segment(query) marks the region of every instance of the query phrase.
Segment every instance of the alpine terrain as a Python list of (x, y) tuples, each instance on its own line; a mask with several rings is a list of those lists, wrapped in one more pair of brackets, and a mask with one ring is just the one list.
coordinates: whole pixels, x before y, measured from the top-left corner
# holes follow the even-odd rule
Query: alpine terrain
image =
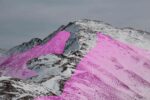
[(138, 30), (131, 28), (117, 28), (110, 25), (101, 21), (91, 20), (86, 19), (72, 22), (67, 25), (63, 25), (54, 32), (42, 40), (38, 38), (32, 39), (28, 42), (23, 43), (8, 50), (0, 50), (0, 100), (150, 100), (150, 33), (144, 31)]

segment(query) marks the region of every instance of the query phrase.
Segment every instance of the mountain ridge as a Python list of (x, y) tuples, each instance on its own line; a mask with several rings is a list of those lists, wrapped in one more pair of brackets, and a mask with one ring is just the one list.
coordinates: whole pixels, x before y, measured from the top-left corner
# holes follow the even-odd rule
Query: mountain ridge
[[(136, 56), (130, 57), (135, 60), (140, 59), (137, 57), (145, 55), (143, 59), (149, 59), (149, 55), (148, 51), (150, 48), (150, 42), (149, 35), (143, 31), (139, 31), (130, 29), (119, 29), (112, 26), (101, 21), (95, 21), (84, 19), (86, 20), (81, 20), (70, 23), (66, 25), (63, 25), (54, 32), (42, 40), (36, 39), (32, 41), (26, 42), (33, 45), (28, 45), (27, 47), (22, 45), (14, 47), (16, 49), (11, 49), (7, 52), (7, 56), (5, 59), (0, 57), (0, 67), (3, 67), (0, 70), (2, 75), (6, 73), (14, 71), (14, 73), (19, 71), (12, 70), (14, 69), (9, 69), (10, 67), (14, 68), (17, 64), (19, 70), (25, 68), (32, 71), (36, 72), (37, 76), (27, 78), (22, 80), (12, 76), (12, 78), (5, 77), (0, 77), (1, 88), (0, 93), (1, 93), (0, 98), (6, 99), (11, 98), (19, 100), (29, 100), (39, 96), (56, 95), (60, 95), (63, 91), (65, 83), (68, 79), (70, 79), (72, 74), (76, 71), (76, 67), (85, 55), (88, 54), (90, 50), (96, 46), (98, 39), (97, 40), (98, 33), (103, 34), (100, 36), (104, 37), (104, 40), (113, 40), (120, 41), (124, 43), (120, 45), (123, 49), (126, 54), (128, 52), (123, 48), (127, 48), (133, 54), (132, 48), (128, 48), (123, 45), (128, 45), (134, 48), (138, 54), (136, 58)], [(47, 54), (43, 51), (52, 49), (59, 51), (58, 47), (59, 48), (63, 48), (63, 52), (59, 53), (57, 54), (49, 52)], [(116, 67), (120, 69), (120, 62), (116, 62), (115, 58), (111, 59), (117, 64)], [(33, 91), (28, 89), (27, 86), (32, 87), (33, 85)], [(118, 46), (119, 46), (119, 42), (111, 42)], [(145, 67), (149, 68), (149, 63), (145, 63)], [(63, 47), (61, 47), (61, 43), (66, 45)], [(10, 87), (7, 91), (6, 85)], [(21, 91), (24, 91), (23, 94), (27, 94), (23, 96)], [(59, 40), (67, 41), (64, 43)], [(38, 55), (33, 57), (32, 54)], [(66, 38), (65, 34), (67, 34), (68, 38)], [(3, 60), (6, 62), (2, 64)], [(36, 86), (40, 88), (35, 89)], [(22, 48), (19, 51), (18, 48)], [(141, 53), (142, 50), (145, 53)], [(27, 57), (27, 60), (23, 60)], [(80, 70), (79, 73), (83, 73)], [(21, 86), (17, 88), (17, 85)], [(12, 94), (16, 94), (13, 97)], [(110, 60), (108, 58), (108, 63)], [(142, 47), (143, 49), (138, 48)], [(37, 53), (41, 53), (40, 55)], [(22, 64), (23, 61), (23, 65)], [(11, 73), (10, 76), (11, 77)]]
[[(70, 25), (74, 25), (79, 22), (79, 23), (82, 22), (84, 23), (91, 22), (99, 23), (105, 26), (110, 27), (113, 29), (124, 31), (130, 32), (134, 31), (134, 33), (139, 33), (147, 36), (144, 37), (148, 36), (150, 40), (150, 32), (148, 32), (140, 30), (135, 29), (130, 27), (120, 28), (114, 27), (111, 25), (102, 21), (93, 20), (85, 19), (84, 19), (82, 20), (71, 22), (70, 22), (66, 25), (64, 25), (60, 26), (57, 30), (53, 32), (45, 38), (42, 40), (39, 38), (34, 38), (29, 41), (30, 42), (25, 42), (20, 45), (14, 47), (10, 49), (5, 53), (9, 55), (10, 55), (16, 52), (16, 53), (27, 51), (29, 49), (30, 49), (36, 45), (44, 44), (45, 43), (50, 39), (54, 36), (53, 35), (58, 32), (67, 29), (65, 28), (72, 26)], [(105, 32), (106, 31), (102, 32), (105, 33)], [(149, 46), (148, 49), (150, 48)]]

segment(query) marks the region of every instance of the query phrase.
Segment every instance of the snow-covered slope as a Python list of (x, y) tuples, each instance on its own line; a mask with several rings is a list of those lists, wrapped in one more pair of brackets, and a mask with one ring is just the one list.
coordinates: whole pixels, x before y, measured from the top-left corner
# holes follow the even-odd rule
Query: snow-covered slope
[[(0, 84), (1, 82), (0, 88), (4, 88), (5, 84), (3, 80), (8, 80), (5, 82), (9, 83), (8, 88), (12, 87), (16, 89), (11, 89), (6, 94), (5, 89), (0, 89), (0, 97), (4, 99), (11, 98), (15, 100), (19, 98), (18, 100), (22, 100), (22, 99), (26, 100), (31, 99), (38, 96), (53, 95), (60, 95), (63, 89), (66, 80), (70, 79), (71, 75), (76, 71), (76, 67), (80, 61), (91, 49), (95, 47), (98, 39), (97, 36), (97, 32), (101, 32), (111, 37), (116, 40), (120, 41), (135, 48), (140, 47), (146, 50), (138, 49), (139, 55), (144, 55), (145, 59), (149, 60), (150, 52), (149, 54), (150, 46), (150, 35), (148, 32), (140, 31), (129, 28), (120, 29), (104, 23), (104, 22), (88, 20), (79, 20), (81, 21), (72, 22), (65, 26), (64, 25), (44, 39), (43, 40), (37, 39), (33, 39), (30, 41), (21, 45), (15, 47), (11, 49), (6, 52), (7, 57), (0, 57), (0, 67), (1, 77), (2, 75), (13, 77), (13, 78), (0, 77)], [(33, 86), (33, 90), (28, 88)], [(21, 87), (15, 88), (16, 85)], [(146, 64), (147, 68), (150, 66)], [(35, 89), (36, 86), (40, 88)], [(16, 78), (22, 78), (17, 80)], [(142, 78), (145, 79), (144, 75)], [(145, 51), (141, 53), (140, 51)], [(108, 58), (108, 63), (110, 60)], [(94, 59), (93, 56), (91, 59)], [(109, 76), (108, 80), (111, 77)], [(32, 72), (32, 74), (28, 73)], [(138, 97), (134, 97), (138, 99)], [(121, 71), (119, 70), (121, 74)], [(45, 91), (42, 90), (45, 89)], [(99, 59), (101, 58), (96, 58)], [(141, 72), (142, 74), (142, 69)], [(34, 76), (33, 74), (34, 71)], [(70, 83), (73, 84), (75, 83)]]
[(149, 79), (150, 73), (150, 61), (149, 63), (150, 57), (146, 58), (145, 56), (147, 52), (143, 50), (129, 46), (113, 39), (98, 32), (97, 36), (98, 40), (96, 45), (80, 62), (77, 66), (75, 73), (72, 75), (71, 79), (66, 82), (63, 93), (59, 96), (40, 97), (34, 100), (149, 100), (150, 98), (150, 77)]
[(84, 19), (86, 20), (81, 20), (76, 22), (72, 25), (67, 27), (66, 30), (70, 32), (82, 33), (86, 34), (88, 33), (92, 33), (101, 32), (110, 36), (113, 38), (126, 43), (128, 44), (132, 44), (136, 46), (141, 47), (145, 49), (150, 49), (150, 44), (149, 46), (150, 40), (150, 33), (140, 30), (136, 30), (131, 28), (119, 28), (121, 29), (112, 26), (109, 24), (99, 21), (88, 20)]
[(53, 93), (48, 89), (41, 84), (38, 84), (30, 82), (30, 83), (19, 79), (13, 78), (3, 76), (1, 77), (0, 78), (0, 100), (31, 100), (34, 98), (32, 97), (47, 95), (53, 95)]

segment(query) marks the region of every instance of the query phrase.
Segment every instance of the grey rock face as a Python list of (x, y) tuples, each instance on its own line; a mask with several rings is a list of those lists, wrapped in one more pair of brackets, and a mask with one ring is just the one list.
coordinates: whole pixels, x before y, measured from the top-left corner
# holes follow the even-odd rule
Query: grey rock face
[(79, 50), (80, 49), (80, 45), (79, 44), (78, 39), (75, 33), (71, 33), (71, 35), (68, 41), (67, 41), (65, 49), (63, 55), (67, 56), (68, 55), (73, 53)]
[(42, 42), (42, 40), (38, 38), (34, 38), (32, 39), (28, 42), (22, 43), (22, 44), (17, 46), (13, 48), (12, 48), (5, 53), (8, 55), (10, 55), (18, 53), (24, 52), (32, 48), (37, 45), (40, 45)]
[[(6, 52), (5, 53), (5, 54), (10, 55), (16, 54), (17, 53), (21, 53), (26, 51), (32, 48), (37, 45), (41, 45), (46, 43), (50, 40), (60, 31), (64, 30), (64, 29), (74, 23), (69, 23), (69, 24), (65, 26), (66, 25), (63, 25), (60, 27), (55, 31), (48, 36), (42, 40), (38, 38), (34, 38), (32, 39), (28, 42), (23, 43), (20, 45), (14, 47), (10, 49)], [(0, 51), (2, 51), (1, 49)]]

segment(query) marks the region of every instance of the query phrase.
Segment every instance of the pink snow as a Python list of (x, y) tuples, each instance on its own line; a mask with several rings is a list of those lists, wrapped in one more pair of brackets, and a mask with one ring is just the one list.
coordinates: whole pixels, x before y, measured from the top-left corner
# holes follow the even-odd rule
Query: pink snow
[(8, 56), (4, 55), (0, 55), (0, 66), (2, 62), (3, 63), (7, 58), (8, 60)]
[(150, 59), (149, 52), (132, 46), (127, 45), (118, 41), (114, 40), (107, 36), (102, 34), (98, 33), (97, 37), (98, 37), (97, 45), (81, 60), (77, 67), (75, 72), (72, 76), (65, 84), (65, 86), (63, 92), (60, 96), (52, 96), (38, 97), (34, 99), (36, 100), (136, 100), (150, 100)]
[(6, 68), (2, 70), (4, 71), (3, 72), (2, 75), (10, 76), (13, 77), (23, 79), (29, 78), (33, 76), (37, 75), (36, 72), (35, 72), (31, 70), (27, 69), (26, 65), (27, 61), (28, 61), (33, 58), (35, 58), (42, 55), (51, 54), (62, 54), (64, 50), (65, 45), (70, 36), (70, 33), (65, 31), (60, 31), (62, 32), (57, 33), (54, 37), (45, 44), (36, 46), (29, 50), (25, 52), (14, 55), (13, 55), (10, 57), (9, 57), (4, 61), (0, 65), (1, 68), (0, 69), (4, 67)]

